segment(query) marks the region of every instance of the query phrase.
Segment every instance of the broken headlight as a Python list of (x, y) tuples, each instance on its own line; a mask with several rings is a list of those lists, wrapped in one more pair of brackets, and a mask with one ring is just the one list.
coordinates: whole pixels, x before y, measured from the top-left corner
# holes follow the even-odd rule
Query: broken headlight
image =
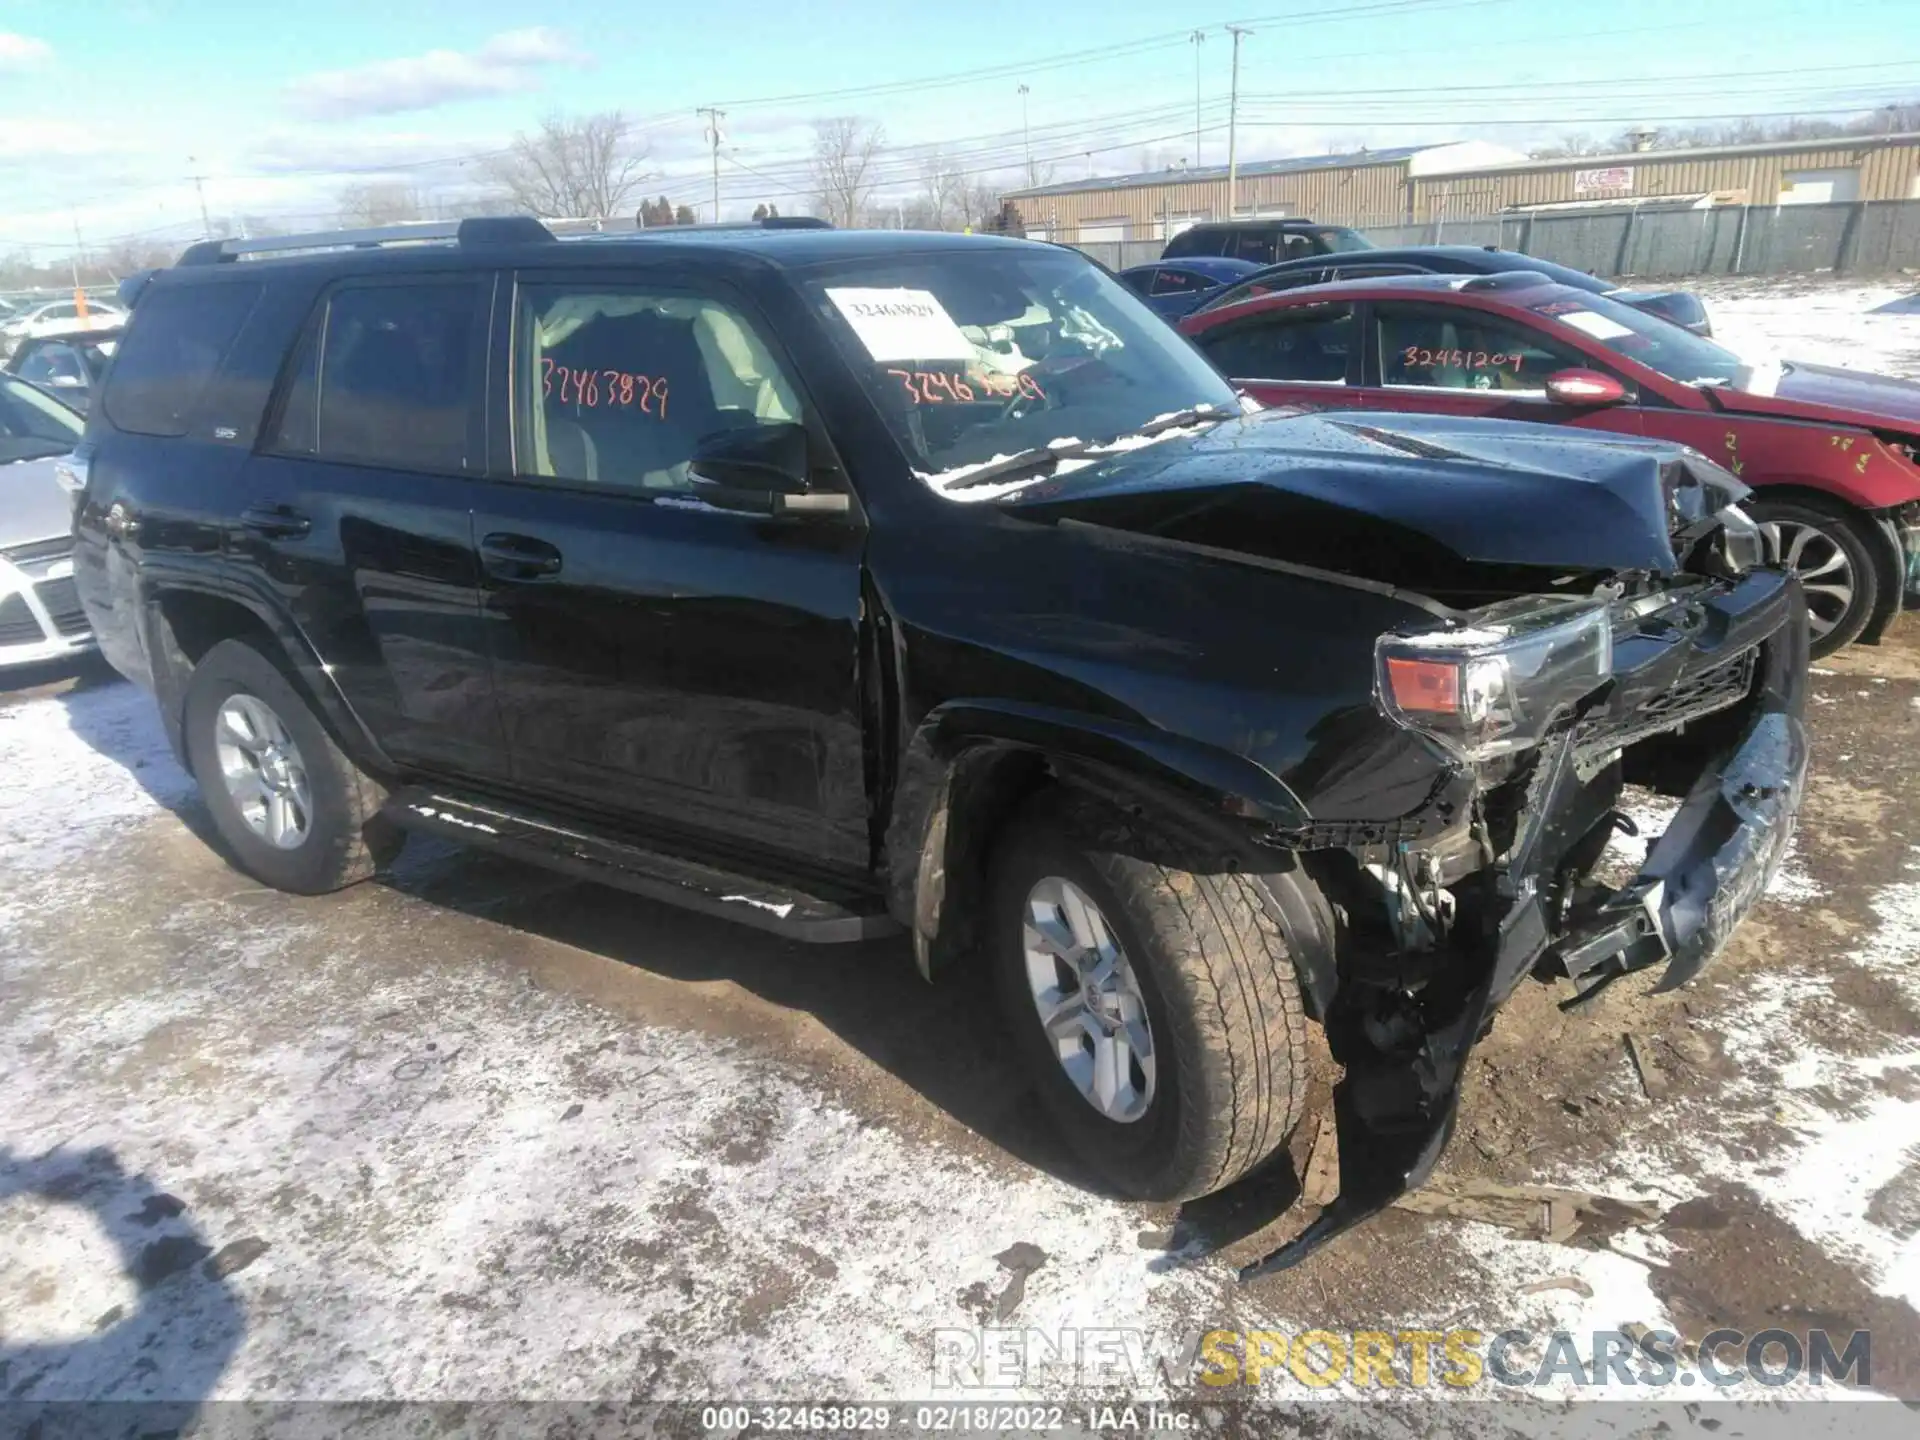
[(1468, 760), (1482, 760), (1537, 744), (1556, 719), (1612, 676), (1612, 631), (1606, 607), (1587, 600), (1559, 601), (1525, 598), (1470, 612), (1457, 627), (1384, 634), (1376, 644), (1378, 702), (1387, 715), (1402, 725), (1426, 734)]

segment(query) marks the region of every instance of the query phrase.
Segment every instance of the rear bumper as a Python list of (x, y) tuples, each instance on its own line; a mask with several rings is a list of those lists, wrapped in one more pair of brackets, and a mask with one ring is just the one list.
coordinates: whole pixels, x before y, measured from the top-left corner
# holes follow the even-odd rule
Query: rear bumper
[(1391, 1053), (1336, 1055), (1348, 1067), (1335, 1095), (1341, 1193), (1298, 1238), (1241, 1272), (1244, 1279), (1295, 1265), (1318, 1247), (1425, 1181), (1451, 1138), (1466, 1056), (1523, 977), (1547, 962), (1595, 990), (1621, 975), (1664, 964), (1658, 989), (1671, 989), (1694, 978), (1723, 949), (1736, 926), (1765, 892), (1791, 839), (1804, 791), (1808, 754), (1804, 723), (1808, 638), (1805, 604), (1797, 580), (1764, 571), (1736, 589), (1708, 625), (1759, 644), (1752, 692), (1737, 712), (1739, 727), (1728, 745), (1707, 757), (1674, 819), (1629, 883), (1565, 921), (1553, 919), (1552, 870), (1560, 853), (1536, 844), (1580, 809), (1576, 730), (1568, 729), (1541, 751), (1528, 787), (1527, 816), (1493, 884), (1506, 904), (1491, 938), (1465, 961), (1473, 980), (1418, 1044)]

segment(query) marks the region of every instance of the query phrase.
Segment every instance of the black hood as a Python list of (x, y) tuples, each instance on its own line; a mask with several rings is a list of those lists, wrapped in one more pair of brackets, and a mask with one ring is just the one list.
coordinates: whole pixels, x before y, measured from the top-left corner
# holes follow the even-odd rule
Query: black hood
[(1529, 423), (1368, 412), (1302, 414), (1275, 410), (1132, 449), (1021, 491), (1008, 502), (1017, 513), (1060, 516), (1191, 539), (1400, 583), (1413, 580), (1395, 561), (1440, 553), (1467, 564), (1584, 571), (1677, 571), (1676, 543), (1748, 492), (1730, 473), (1672, 442), (1603, 436)]

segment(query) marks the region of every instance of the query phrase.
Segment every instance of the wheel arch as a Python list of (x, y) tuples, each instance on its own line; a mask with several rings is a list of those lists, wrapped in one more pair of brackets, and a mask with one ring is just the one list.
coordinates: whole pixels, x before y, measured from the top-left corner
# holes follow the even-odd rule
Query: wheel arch
[[(1248, 829), (1250, 819), (1287, 827), (1306, 823), (1306, 810), (1283, 783), (1252, 761), (1161, 732), (1102, 717), (994, 702), (964, 702), (938, 707), (923, 720), (906, 747), (886, 836), (886, 879), (890, 912), (913, 933), (916, 963), (928, 979), (980, 946), (989, 853), (997, 833), (1021, 807), (1045, 790), (1065, 791), (1076, 828), (1092, 843), (1110, 845), (1173, 867), (1199, 871), (1270, 869), (1291, 878), (1269, 888), (1290, 893), (1277, 904), (1277, 917), (1290, 931), (1312, 906), (1291, 893), (1293, 884), (1312, 887), (1287, 856), (1256, 849)], [(1329, 933), (1323, 964), (1314, 936), (1305, 936), (1296, 954), (1304, 989), (1321, 993), (1332, 966)]]
[(372, 773), (391, 774), (391, 764), (353, 710), (328, 669), (301, 631), (283, 614), (244, 587), (224, 585), (204, 577), (157, 576), (142, 586), (139, 624), (167, 740), (182, 765), (192, 771), (182, 733), (186, 692), (196, 665), (213, 646), (226, 639), (238, 639), (252, 644), (285, 674), (348, 755)]

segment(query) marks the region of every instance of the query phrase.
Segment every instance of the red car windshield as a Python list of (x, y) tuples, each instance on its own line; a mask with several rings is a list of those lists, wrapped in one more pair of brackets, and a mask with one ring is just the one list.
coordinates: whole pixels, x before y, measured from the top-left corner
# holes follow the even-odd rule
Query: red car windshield
[(1661, 318), (1597, 294), (1569, 295), (1563, 292), (1524, 307), (1532, 312), (1570, 326), (1613, 352), (1655, 370), (1680, 383), (1696, 386), (1725, 386), (1749, 389), (1757, 368), (1733, 352)]

